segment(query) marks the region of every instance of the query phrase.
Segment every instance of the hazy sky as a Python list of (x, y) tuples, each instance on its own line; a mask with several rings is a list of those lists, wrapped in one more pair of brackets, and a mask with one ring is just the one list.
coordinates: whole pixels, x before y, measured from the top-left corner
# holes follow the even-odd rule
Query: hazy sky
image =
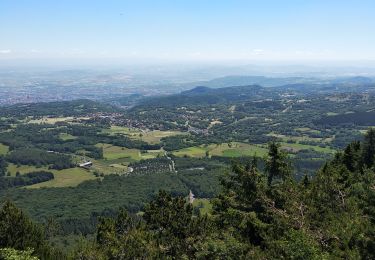
[(375, 0), (367, 0), (243, 0), (123, 0), (119, 1), (109, 0), (63, 0), (59, 1), (23, 0), (0, 0), (0, 60), (25, 58), (84, 59), (116, 58), (132, 60), (148, 60), (146, 59), (207, 61), (224, 60), (298, 60), (375, 60)]

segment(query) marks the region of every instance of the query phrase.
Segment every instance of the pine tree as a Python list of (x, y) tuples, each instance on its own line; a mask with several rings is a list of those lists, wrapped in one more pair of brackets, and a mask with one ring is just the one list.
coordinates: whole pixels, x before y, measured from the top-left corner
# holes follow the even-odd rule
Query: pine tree
[(374, 165), (375, 157), (375, 130), (374, 128), (370, 128), (367, 132), (362, 146), (362, 157), (364, 166), (368, 167), (366, 168), (370, 168)]
[(280, 150), (280, 145), (275, 142), (270, 142), (269, 145), (268, 157), (266, 160), (266, 165), (265, 170), (268, 175), (268, 186), (270, 186), (275, 177), (276, 178), (280, 178), (283, 180), (290, 178), (291, 172), (291, 168), (289, 162), (287, 161), (287, 157), (286, 153)]

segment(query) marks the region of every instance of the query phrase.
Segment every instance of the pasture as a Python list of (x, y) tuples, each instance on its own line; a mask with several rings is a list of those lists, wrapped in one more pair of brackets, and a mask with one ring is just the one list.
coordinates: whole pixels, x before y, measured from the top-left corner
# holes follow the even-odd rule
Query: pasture
[(59, 136), (60, 139), (64, 141), (73, 140), (78, 138), (74, 136), (66, 133), (60, 133)]
[(0, 144), (0, 155), (4, 155), (8, 153), (9, 149), (9, 147), (1, 143)]
[(87, 170), (80, 168), (70, 168), (72, 169), (67, 169), (56, 171), (58, 170), (48, 170), (51, 171), (54, 175), (54, 179), (49, 181), (36, 184), (26, 187), (31, 189), (57, 187), (74, 187), (85, 181), (90, 180), (97, 179), (93, 174), (93, 173)]
[(182, 156), (197, 157), (205, 157), (207, 151), (209, 154), (209, 156), (216, 156), (233, 157), (252, 156), (256, 155), (262, 157), (267, 153), (267, 149), (261, 146), (243, 143), (237, 142), (232, 142), (230, 143), (214, 144), (191, 147), (179, 150), (173, 153), (174, 155), (182, 157)]
[(144, 141), (148, 143), (153, 144), (160, 143), (161, 138), (162, 138), (175, 135), (184, 134), (183, 132), (177, 131), (162, 131), (158, 130), (148, 131), (144, 131), (139, 129), (126, 127), (116, 126), (111, 126), (110, 128), (102, 130), (102, 134), (103, 133), (111, 135), (115, 135), (117, 134), (129, 136), (131, 138)]

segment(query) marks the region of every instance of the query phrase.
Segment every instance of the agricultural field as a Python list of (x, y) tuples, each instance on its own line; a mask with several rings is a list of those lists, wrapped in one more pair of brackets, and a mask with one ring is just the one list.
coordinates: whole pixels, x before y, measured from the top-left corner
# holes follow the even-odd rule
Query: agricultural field
[(17, 172), (21, 174), (25, 174), (30, 172), (43, 171), (48, 171), (54, 173), (54, 179), (49, 181), (36, 184), (26, 187), (31, 188), (54, 187), (74, 187), (83, 182), (88, 180), (92, 180), (96, 178), (92, 172), (78, 167), (69, 169), (59, 170), (48, 169), (48, 167), (42, 166), (44, 167), (39, 167), (27, 165), (20, 165), (18, 166), (9, 162), (7, 169), (11, 176), (16, 176)]
[(184, 134), (187, 134), (179, 131), (159, 131), (161, 130), (146, 131), (134, 128), (125, 127), (117, 126), (112, 126), (108, 129), (103, 129), (102, 132), (106, 134), (113, 135), (119, 134), (126, 135), (134, 139), (143, 141), (151, 144), (155, 144), (160, 143), (160, 140), (165, 137)]
[(69, 122), (73, 120), (75, 118), (71, 117), (41, 117), (43, 118), (32, 119), (28, 118), (27, 120), (26, 118), (26, 122), (32, 124), (54, 124), (58, 122)]
[(112, 135), (122, 134), (123, 135), (130, 135), (130, 136), (134, 134), (135, 135), (136, 135), (142, 132), (141, 131), (137, 129), (133, 128), (118, 126), (114, 126), (114, 125), (107, 129), (103, 129), (102, 132), (102, 133)]
[[(316, 138), (310, 137), (306, 135), (298, 136), (288, 136), (280, 134), (272, 133), (270, 133), (266, 135), (272, 137), (274, 137), (280, 139), (284, 142), (292, 141), (297, 143), (301, 141), (309, 141), (323, 143), (327, 142), (331, 139)], [(297, 128), (296, 131), (307, 133), (307, 132), (312, 133), (318, 130), (312, 130), (308, 128)]]
[(306, 150), (311, 149), (317, 152), (329, 154), (332, 154), (336, 152), (336, 150), (329, 147), (322, 147), (314, 145), (310, 145), (295, 143), (289, 143), (281, 142), (281, 147), (287, 150), (290, 148), (291, 149), (295, 152), (297, 152), (301, 150)]
[(97, 179), (98, 178), (94, 176), (92, 172), (85, 169), (79, 168), (70, 168), (72, 169), (67, 169), (56, 171), (58, 170), (48, 170), (51, 171), (54, 175), (54, 179), (49, 181), (36, 184), (29, 186), (27, 186), (27, 188), (34, 189), (40, 188), (61, 187), (74, 187), (85, 181)]
[(9, 149), (9, 147), (1, 143), (0, 144), (0, 155), (4, 155), (8, 153)]
[(10, 176), (16, 176), (16, 174), (18, 171), (21, 175), (29, 172), (38, 171), (48, 171), (48, 167), (38, 167), (31, 165), (21, 165), (17, 166), (16, 164), (10, 163), (9, 162), (7, 169), (7, 170), (10, 174)]
[(267, 149), (261, 146), (243, 143), (237, 142), (233, 142), (229, 143), (217, 144), (204, 145), (182, 149), (173, 153), (174, 155), (182, 157), (182, 156), (197, 157), (205, 157), (207, 152), (209, 156), (214, 156), (212, 155), (218, 156), (231, 157), (252, 156), (256, 155), (262, 157), (267, 154)]
[(132, 160), (139, 160), (141, 159), (140, 150), (136, 149), (129, 149), (124, 147), (116, 146), (109, 144), (107, 144), (99, 143), (95, 146), (103, 148), (103, 155), (104, 159), (111, 160), (120, 159), (124, 159), (124, 158)]
[(78, 138), (74, 136), (66, 133), (61, 133), (60, 132), (59, 137), (61, 140), (66, 141), (77, 139)]
[(193, 203), (193, 205), (194, 207), (199, 209), (200, 213), (200, 214), (204, 215), (207, 214), (211, 214), (212, 210), (212, 206), (211, 202), (207, 199), (196, 198)]
[(165, 131), (155, 130), (153, 131), (149, 131), (145, 132), (140, 135), (138, 135), (139, 139), (148, 143), (153, 144), (160, 143), (160, 140), (165, 137), (174, 136), (176, 135), (187, 134), (179, 131)]

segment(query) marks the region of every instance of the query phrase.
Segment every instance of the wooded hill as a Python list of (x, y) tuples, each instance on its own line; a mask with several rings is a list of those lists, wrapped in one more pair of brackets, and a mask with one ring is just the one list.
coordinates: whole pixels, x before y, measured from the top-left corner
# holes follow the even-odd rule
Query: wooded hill
[[(244, 164), (233, 164), (232, 171), (222, 181), (222, 192), (212, 200), (213, 210), (209, 215), (201, 214), (183, 197), (174, 197), (162, 190), (144, 209), (144, 213), (134, 216), (121, 209), (114, 218), (101, 218), (97, 227), (96, 238), (92, 241), (82, 241), (71, 253), (64, 253), (50, 246), (49, 240), (54, 234), (51, 224), (43, 228), (33, 223), (18, 209), (10, 202), (6, 202), (0, 211), (0, 247), (9, 249), (0, 250), (0, 254), (25, 254), (30, 256), (30, 247), (34, 250), (34, 255), (43, 259), (133, 259), (137, 258), (190, 259), (374, 259), (375, 245), (374, 241), (375, 229), (375, 130), (370, 129), (362, 142), (353, 142), (324, 165), (312, 178), (306, 177), (299, 183), (292, 177), (289, 161), (285, 153), (281, 151), (277, 143), (270, 143), (264, 173), (258, 170), (256, 159)], [(12, 249), (28, 251), (21, 252)]]

